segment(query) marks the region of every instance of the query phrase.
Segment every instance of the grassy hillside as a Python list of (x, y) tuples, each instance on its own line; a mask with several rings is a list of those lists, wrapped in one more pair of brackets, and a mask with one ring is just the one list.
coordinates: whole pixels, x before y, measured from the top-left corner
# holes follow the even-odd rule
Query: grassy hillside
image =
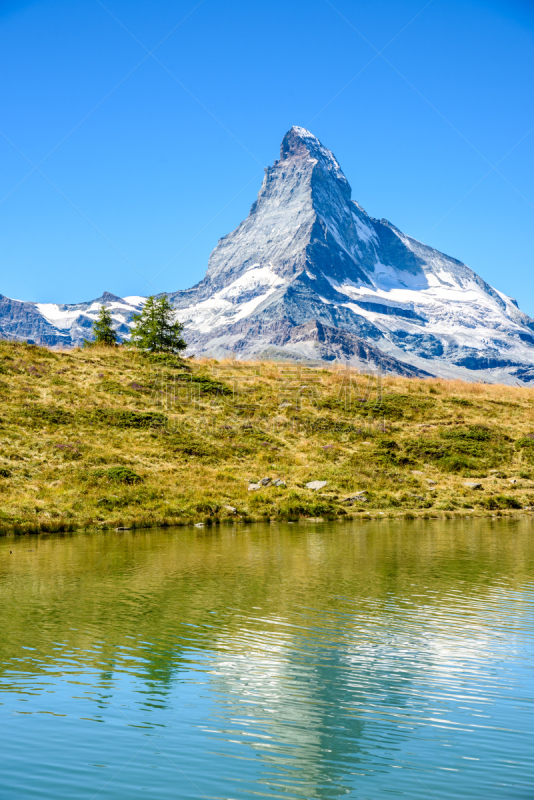
[[(0, 533), (225, 522), (242, 519), (367, 516), (428, 516), (524, 513), (534, 502), (534, 406), (529, 389), (449, 381), (398, 378), (368, 379), (337, 366), (309, 367), (275, 363), (243, 363), (184, 360), (145, 355), (122, 347), (55, 352), (33, 346), (0, 342)], [(327, 481), (318, 491), (305, 487), (309, 481)], [(264, 478), (272, 479), (268, 486), (248, 490)], [(464, 485), (480, 482), (480, 489)]]

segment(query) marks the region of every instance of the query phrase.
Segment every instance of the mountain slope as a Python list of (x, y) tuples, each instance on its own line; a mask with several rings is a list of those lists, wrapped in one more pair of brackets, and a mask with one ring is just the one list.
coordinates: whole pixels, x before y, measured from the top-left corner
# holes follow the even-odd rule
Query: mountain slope
[[(343, 359), (355, 364), (383, 362), (385, 371), (526, 384), (534, 380), (534, 321), (520, 311), (515, 301), (493, 288), (466, 265), (406, 235), (388, 221), (371, 218), (351, 196), (351, 189), (334, 155), (307, 130), (294, 126), (283, 139), (279, 160), (266, 170), (262, 186), (247, 218), (233, 232), (222, 238), (210, 256), (206, 277), (191, 289), (168, 294), (183, 322), (190, 353), (223, 357), (235, 352), (245, 359), (274, 353), (279, 358)], [(74, 305), (24, 303), (0, 297), (0, 336), (31, 339), (50, 345), (77, 345), (90, 335), (90, 328), (102, 304), (111, 309), (119, 334), (127, 338), (132, 315), (140, 309), (144, 298), (120, 298), (106, 293), (95, 301)]]
[(39, 303), (15, 300), (0, 295), (0, 338), (29, 341), (40, 345), (70, 347), (83, 344), (84, 339), (92, 339), (92, 324), (97, 319), (100, 308), (104, 305), (111, 311), (115, 328), (121, 338), (127, 337), (133, 314), (138, 313), (146, 298), (138, 297), (121, 298), (105, 291), (101, 297), (89, 302), (74, 304)]
[[(280, 159), (266, 171), (262, 187), (247, 219), (220, 241), (210, 257), (206, 277), (191, 290), (170, 295), (186, 328), (192, 352), (223, 355), (235, 349), (236, 341), (245, 339), (243, 321), (249, 324), (250, 334), (244, 356), (262, 353), (266, 345), (265, 337), (254, 338), (257, 322), (280, 322), (299, 327), (314, 320), (329, 327), (342, 329), (366, 340), (383, 353), (435, 375), (505, 381), (531, 381), (534, 364), (534, 322), (518, 308), (516, 302), (490, 286), (466, 265), (402, 233), (388, 221), (372, 219), (351, 196), (351, 189), (335, 157), (309, 131), (293, 126), (282, 142)], [(293, 352), (311, 357), (313, 339)], [(322, 358), (336, 356), (326, 345), (322, 349)], [(349, 360), (357, 354), (344, 353)]]

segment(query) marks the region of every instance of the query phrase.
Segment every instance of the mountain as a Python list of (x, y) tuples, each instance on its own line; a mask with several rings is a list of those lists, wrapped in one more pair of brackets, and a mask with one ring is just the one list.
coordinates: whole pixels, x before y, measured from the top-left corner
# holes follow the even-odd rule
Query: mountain
[(515, 301), (490, 286), (466, 265), (406, 235), (388, 221), (371, 218), (351, 196), (351, 189), (334, 155), (307, 130), (294, 126), (283, 139), (279, 160), (266, 170), (262, 186), (246, 220), (220, 241), (210, 257), (206, 277), (192, 289), (170, 295), (186, 328), (186, 337), (193, 352), (220, 355), (235, 352), (241, 359), (267, 353), (273, 357), (313, 357), (360, 362), (369, 358), (361, 349), (365, 347), (404, 364), (404, 368), (444, 376), (509, 382), (534, 380), (534, 321), (520, 311)]
[(130, 297), (122, 298), (105, 291), (102, 296), (92, 301), (76, 304), (37, 303), (10, 299), (0, 294), (0, 338), (26, 341), (53, 347), (70, 347), (83, 344), (84, 339), (91, 339), (91, 329), (102, 305), (110, 309), (118, 333), (121, 338), (127, 337), (133, 314), (140, 312), (145, 299), (141, 297)]
[[(386, 372), (409, 375), (434, 375), (526, 384), (534, 380), (534, 321), (518, 309), (517, 302), (492, 287), (466, 265), (406, 235), (388, 221), (371, 218), (351, 196), (351, 188), (334, 155), (307, 130), (293, 126), (282, 141), (280, 159), (267, 169), (258, 197), (247, 218), (234, 231), (220, 240), (210, 257), (205, 278), (193, 288), (168, 294), (183, 322), (190, 353), (227, 357), (233, 353), (240, 359), (263, 358), (342, 360), (358, 365), (381, 365)], [(27, 303), (0, 298), (0, 333), (55, 344), (79, 343), (84, 337), (102, 302), (110, 308), (122, 335), (126, 337), (131, 315), (140, 308), (143, 298), (117, 298), (106, 293), (100, 299), (84, 304), (64, 306)]]

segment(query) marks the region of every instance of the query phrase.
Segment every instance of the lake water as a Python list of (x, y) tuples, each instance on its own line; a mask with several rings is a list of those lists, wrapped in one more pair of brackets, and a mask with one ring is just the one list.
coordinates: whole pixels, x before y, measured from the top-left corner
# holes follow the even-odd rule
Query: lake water
[(36, 798), (71, 798), (109, 800), (147, 798), (369, 798), (534, 798), (534, 757), (534, 522), (497, 519), (466, 521), (311, 523), (97, 533), (0, 539), (0, 797), (4, 800)]

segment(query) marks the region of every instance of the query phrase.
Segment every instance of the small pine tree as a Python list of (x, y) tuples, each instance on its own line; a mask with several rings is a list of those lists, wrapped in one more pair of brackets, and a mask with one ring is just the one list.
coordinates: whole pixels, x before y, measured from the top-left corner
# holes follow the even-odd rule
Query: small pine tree
[(166, 295), (162, 295), (159, 299), (151, 295), (147, 300), (140, 314), (133, 316), (134, 324), (131, 329), (131, 342), (140, 349), (152, 352), (160, 352), (177, 354), (186, 349), (187, 345), (181, 335), (184, 326), (176, 318), (174, 310)]
[(92, 326), (94, 334), (94, 344), (102, 344), (110, 346), (115, 346), (117, 343), (117, 334), (112, 326), (112, 319), (111, 312), (104, 306), (102, 306), (99, 313), (98, 319), (94, 322)]

